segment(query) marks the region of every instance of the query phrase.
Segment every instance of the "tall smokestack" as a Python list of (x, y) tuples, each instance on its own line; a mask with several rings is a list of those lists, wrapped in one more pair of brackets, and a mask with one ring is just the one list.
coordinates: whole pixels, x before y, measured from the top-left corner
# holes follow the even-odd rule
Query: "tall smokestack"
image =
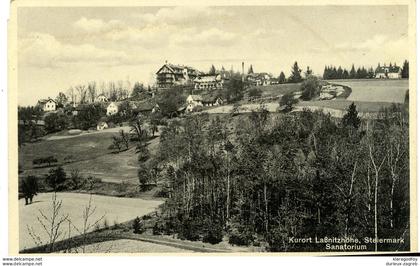
[(242, 62), (242, 82), (244, 82), (244, 62)]

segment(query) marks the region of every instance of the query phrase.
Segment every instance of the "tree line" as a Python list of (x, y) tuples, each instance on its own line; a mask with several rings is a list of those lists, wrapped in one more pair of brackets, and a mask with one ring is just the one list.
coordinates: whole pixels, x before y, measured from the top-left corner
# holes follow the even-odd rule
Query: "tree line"
[(217, 244), (226, 235), (231, 244), (259, 246), (269, 251), (306, 251), (323, 250), (322, 246), (290, 243), (288, 237), (352, 237), (362, 239), (367, 236), (374, 238), (405, 238), (404, 244), (368, 244), (368, 250), (409, 250), (409, 168), (408, 111), (405, 106), (394, 106), (381, 112), (376, 120), (361, 120), (358, 116), (356, 106), (352, 103), (343, 119), (336, 119), (321, 112), (304, 111), (291, 114), (272, 115), (263, 107), (247, 116), (235, 116), (228, 119), (217, 117), (213, 118), (205, 114), (190, 116), (184, 120), (172, 122), (162, 130), (155, 174), (165, 186), (163, 193), (168, 197), (152, 230), (156, 234), (177, 234), (181, 239), (198, 240)]
[[(353, 63), (349, 71), (345, 68), (333, 66), (325, 66), (323, 74), (323, 80), (336, 79), (366, 79), (375, 78), (375, 74), (380, 68), (379, 62), (378, 65), (374, 71), (373, 67), (366, 68), (363, 66), (356, 69)], [(405, 60), (402, 67), (401, 72), (401, 78), (409, 78), (409, 64), (407, 60)], [(395, 68), (397, 67), (396, 63), (393, 64), (389, 63), (388, 68)]]

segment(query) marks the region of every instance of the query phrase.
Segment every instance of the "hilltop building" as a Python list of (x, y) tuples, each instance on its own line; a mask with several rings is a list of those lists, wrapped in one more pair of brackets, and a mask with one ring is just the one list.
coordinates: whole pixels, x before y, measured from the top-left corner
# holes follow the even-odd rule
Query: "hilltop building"
[(194, 88), (202, 90), (203, 89), (207, 90), (222, 89), (224, 83), (224, 79), (221, 74), (218, 74), (214, 75), (207, 75), (199, 76), (194, 79)]
[(400, 79), (402, 76), (402, 71), (401, 67), (397, 66), (394, 63), (394, 66), (391, 65), (387, 66), (380, 66), (379, 64), (375, 71), (375, 78), (378, 79)]
[(264, 86), (271, 85), (273, 80), (271, 75), (267, 73), (252, 73), (247, 75), (246, 79), (251, 85), (256, 86)]
[(192, 81), (202, 73), (194, 68), (187, 66), (170, 64), (166, 62), (156, 73), (157, 85), (159, 88), (163, 88), (168, 87), (175, 85), (184, 85)]

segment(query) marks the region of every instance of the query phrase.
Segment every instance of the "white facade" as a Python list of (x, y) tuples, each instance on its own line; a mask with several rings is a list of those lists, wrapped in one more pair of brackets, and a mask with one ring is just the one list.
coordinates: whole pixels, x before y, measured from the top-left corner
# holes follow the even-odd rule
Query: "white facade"
[(203, 98), (199, 95), (189, 95), (186, 100), (187, 104), (188, 104), (186, 109), (188, 112), (192, 112), (195, 107), (199, 106), (203, 106), (202, 99)]
[(398, 79), (402, 78), (402, 69), (399, 67), (395, 65), (393, 66), (378, 66), (375, 72), (375, 78), (380, 79)]
[(107, 116), (110, 116), (118, 113), (118, 105), (114, 102), (112, 102), (108, 105), (107, 110)]
[(105, 122), (101, 122), (97, 124), (97, 130), (100, 131), (108, 128), (109, 127), (107, 123)]
[(108, 102), (108, 98), (104, 95), (102, 94), (100, 95), (96, 98), (97, 103), (98, 102)]
[(392, 72), (393, 73), (388, 73), (388, 78), (393, 79), (400, 79), (401, 77), (401, 72), (396, 73)]
[(44, 112), (46, 112), (55, 111), (56, 109), (56, 102), (54, 100), (50, 99), (46, 100), (46, 101), (41, 103), (42, 108)]
[(194, 80), (195, 85), (195, 89), (205, 89), (210, 90), (215, 89), (219, 89), (223, 88), (223, 84), (224, 82), (221, 75), (219, 73), (218, 75), (206, 76), (198, 77), (195, 79)]

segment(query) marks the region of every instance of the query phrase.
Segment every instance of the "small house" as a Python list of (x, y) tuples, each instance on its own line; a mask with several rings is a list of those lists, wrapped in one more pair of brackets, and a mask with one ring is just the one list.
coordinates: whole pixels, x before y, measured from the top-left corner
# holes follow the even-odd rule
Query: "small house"
[(189, 95), (186, 100), (187, 106), (185, 111), (192, 112), (195, 107), (199, 106), (203, 106), (203, 100), (201, 96), (202, 95)]
[(254, 86), (266, 86), (271, 85), (272, 76), (270, 74), (266, 73), (250, 73), (252, 74), (248, 74), (246, 78), (249, 83)]
[(42, 109), (45, 112), (55, 111), (57, 106), (56, 102), (53, 99), (49, 98), (47, 99), (43, 99), (38, 101), (38, 104)]
[(96, 99), (96, 103), (97, 102), (103, 103), (108, 102), (108, 98), (103, 94), (99, 94)]
[(375, 71), (375, 78), (378, 79), (401, 79), (402, 77), (402, 69), (394, 64), (394, 66), (391, 65), (387, 66), (378, 66)]
[(218, 106), (223, 104), (223, 100), (220, 97), (216, 96), (206, 96), (208, 97), (203, 97), (202, 102), (203, 106)]
[(116, 102), (112, 102), (106, 107), (107, 111), (106, 115), (109, 116), (113, 115), (118, 113), (119, 109), (119, 104)]
[(107, 122), (105, 121), (101, 121), (99, 122), (98, 122), (97, 126), (97, 130), (99, 131), (109, 128), (109, 126)]

